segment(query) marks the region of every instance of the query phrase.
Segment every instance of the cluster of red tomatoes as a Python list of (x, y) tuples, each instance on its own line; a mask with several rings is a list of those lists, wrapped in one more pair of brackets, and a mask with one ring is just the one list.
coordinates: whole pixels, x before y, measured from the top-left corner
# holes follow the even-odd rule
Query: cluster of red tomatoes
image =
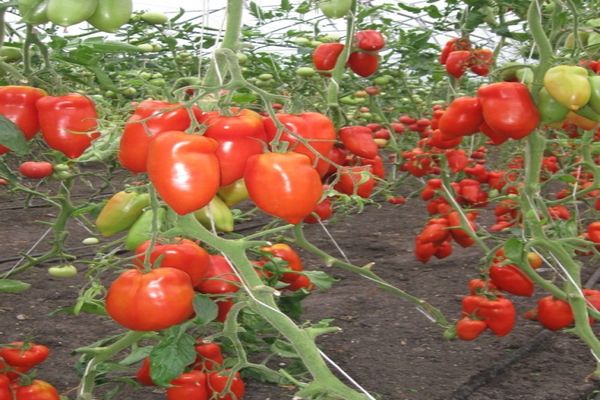
[[(188, 366), (188, 370), (173, 380), (166, 392), (167, 400), (178, 400), (191, 399), (206, 400), (210, 399), (229, 400), (241, 400), (245, 392), (245, 385), (239, 373), (231, 374), (231, 371), (223, 370), (224, 358), (219, 343), (205, 342), (201, 339), (195, 344), (196, 360)], [(136, 375), (137, 381), (146, 386), (155, 386), (151, 376), (151, 361), (148, 356), (143, 361)]]
[[(368, 77), (377, 71), (379, 60), (378, 50), (382, 50), (385, 45), (385, 40), (379, 31), (372, 30), (364, 30), (355, 33), (353, 45), (355, 49), (350, 54), (346, 65), (356, 74), (363, 77)], [(313, 53), (312, 58), (315, 68), (319, 71), (326, 73), (334, 69), (338, 59), (345, 46), (340, 43), (325, 43), (318, 46)]]
[(46, 360), (49, 355), (49, 348), (41, 344), (18, 342), (14, 342), (0, 346), (0, 400), (29, 400), (33, 399), (56, 400), (61, 400), (58, 391), (50, 384), (42, 380), (30, 378), (27, 374), (35, 367)]
[(474, 73), (480, 76), (487, 76), (493, 64), (493, 52), (489, 49), (483, 48), (473, 49), (469, 40), (465, 38), (453, 38), (448, 41), (443, 48), (439, 58), (441, 64), (445, 66), (447, 73), (457, 79), (461, 78), (465, 72), (469, 69)]

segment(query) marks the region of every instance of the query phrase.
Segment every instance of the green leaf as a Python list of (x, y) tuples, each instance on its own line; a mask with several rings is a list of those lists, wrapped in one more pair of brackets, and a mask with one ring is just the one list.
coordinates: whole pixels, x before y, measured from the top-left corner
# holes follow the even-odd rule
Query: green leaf
[(81, 44), (97, 53), (139, 53), (143, 51), (137, 46), (132, 45), (128, 43), (112, 41), (104, 41), (90, 40), (89, 39)]
[(281, 0), (280, 6), (281, 10), (285, 11), (289, 11), (292, 9), (291, 2), (288, 0)]
[(195, 322), (197, 322), (201, 325), (205, 325), (211, 322), (217, 317), (218, 313), (218, 307), (216, 303), (205, 295), (201, 294), (197, 294), (193, 301), (193, 305), (195, 313), (196, 313)]
[(398, 7), (406, 11), (413, 13), (417, 13), (421, 12), (421, 8), (412, 6), (410, 6), (401, 2), (398, 2)]
[(252, 93), (249, 93), (237, 92), (232, 96), (232, 101), (238, 103), (242, 104), (246, 104), (255, 102), (258, 98), (258, 96)]
[(304, 1), (297, 6), (295, 11), (300, 14), (304, 14), (308, 13), (311, 9), (311, 3), (309, 0), (305, 0), (307, 1)]
[(196, 360), (196, 352), (194, 347), (195, 341), (192, 336), (182, 331), (182, 326), (176, 328), (167, 330), (166, 335), (154, 349), (150, 352), (151, 363), (150, 367), (151, 371), (151, 378), (157, 385), (165, 387), (175, 378), (184, 372), (185, 368)]
[(65, 314), (78, 315), (82, 313), (96, 315), (107, 315), (104, 305), (101, 301), (97, 300), (93, 300), (91, 301), (86, 301), (73, 306), (61, 307), (51, 313), (50, 315), (61, 314)]
[(311, 281), (316, 286), (320, 289), (329, 289), (336, 280), (336, 279), (331, 276), (323, 271), (304, 271), (304, 275), (306, 275)]
[(30, 284), (22, 281), (9, 279), (0, 279), (0, 293), (20, 293), (28, 290), (31, 286)]
[(5, 146), (12, 150), (18, 155), (26, 155), (29, 151), (29, 146), (26, 140), (22, 131), (11, 121), (5, 117), (0, 115), (0, 144)]
[(119, 362), (119, 364), (124, 365), (129, 365), (137, 363), (141, 361), (150, 355), (153, 349), (153, 346), (145, 346), (143, 347), (137, 347), (132, 350), (130, 354)]
[(0, 178), (4, 178), (10, 182), (14, 182), (17, 180), (17, 176), (12, 172), (4, 162), (0, 159)]
[(522, 263), (524, 256), (524, 244), (520, 240), (515, 237), (511, 237), (513, 238), (508, 239), (504, 245), (505, 256), (510, 260), (517, 263)]
[(283, 376), (276, 371), (272, 370), (268, 368), (261, 369), (252, 367), (242, 369), (241, 376), (244, 378), (248, 378), (262, 382), (270, 383), (275, 384), (283, 384), (289, 382)]
[(577, 182), (577, 180), (574, 176), (570, 175), (563, 175), (558, 178), (558, 179), (563, 182), (569, 183), (573, 183)]

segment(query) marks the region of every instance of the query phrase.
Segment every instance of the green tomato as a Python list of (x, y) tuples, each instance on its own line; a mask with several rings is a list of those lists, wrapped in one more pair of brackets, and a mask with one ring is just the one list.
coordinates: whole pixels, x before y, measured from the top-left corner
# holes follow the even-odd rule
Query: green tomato
[(129, 97), (133, 97), (137, 94), (137, 90), (135, 88), (131, 87), (129, 87), (121, 89), (121, 93), (125, 96)]
[(260, 75), (259, 74), (258, 79), (265, 81), (268, 81), (273, 79), (273, 75), (268, 73), (265, 73)]
[(380, 76), (373, 79), (373, 83), (378, 86), (384, 86), (390, 83), (391, 79), (388, 79), (387, 76)]
[(21, 60), (23, 56), (22, 53), (21, 49), (14, 47), (10, 47), (4, 46), (0, 48), (0, 57), (2, 57), (3, 58), (5, 62), (16, 62)]
[(70, 265), (55, 266), (51, 267), (48, 268), (48, 272), (51, 276), (59, 278), (71, 278), (77, 275), (78, 272), (76, 267), (72, 265), (68, 264)]
[(89, 245), (94, 245), (99, 243), (100, 242), (98, 238), (94, 237), (89, 237), (82, 240), (82, 244)]
[(152, 44), (148, 43), (144, 43), (137, 46), (137, 47), (144, 52), (153, 52), (154, 50), (154, 48)]
[(311, 40), (307, 38), (303, 37), (296, 37), (292, 39), (292, 41), (293, 43), (299, 46), (310, 46), (311, 44)]
[(310, 77), (316, 75), (316, 71), (313, 68), (309, 67), (301, 67), (297, 69), (295, 73), (299, 76), (302, 77)]
[(340, 39), (339, 35), (332, 34), (329, 34), (319, 37), (319, 40), (325, 43), (329, 43), (338, 42)]
[(116, 32), (119, 28), (130, 20), (133, 8), (132, 0), (98, 0), (98, 6), (92, 16), (88, 20), (88, 22), (98, 29), (102, 31), (111, 33)]
[(145, 71), (141, 72), (140, 75), (139, 75), (141, 79), (148, 80), (152, 78), (154, 74)]
[(321, 0), (319, 3), (319, 7), (321, 11), (326, 17), (334, 19), (340, 18), (346, 16), (349, 12), (352, 6), (352, 0)]
[(98, 5), (98, 0), (49, 0), (48, 4), (47, 15), (50, 21), (61, 26), (66, 27), (74, 25), (84, 21), (91, 17), (94, 13)]
[(166, 84), (166, 83), (165, 79), (161, 78), (154, 78), (149, 81), (150, 84), (160, 87), (164, 87)]
[(152, 76), (152, 78), (156, 79), (159, 78), (163, 78), (163, 74), (161, 73), (153, 73)]
[(314, 48), (318, 47), (320, 45), (324, 43), (322, 42), (317, 40), (313, 40), (310, 42), (310, 46)]
[(246, 63), (248, 60), (248, 56), (246, 54), (242, 53), (237, 53), (237, 56), (239, 64), (242, 65), (246, 64)]
[(143, 13), (140, 17), (142, 20), (150, 24), (157, 25), (161, 25), (165, 24), (168, 20), (167, 16), (161, 12), (155, 11), (150, 11)]
[(19, 0), (18, 6), (22, 19), (26, 22), (33, 25), (37, 25), (46, 23), (49, 21), (47, 16), (48, 0)]
[(164, 49), (163, 48), (160, 44), (152, 44), (152, 48), (154, 52), (158, 52)]

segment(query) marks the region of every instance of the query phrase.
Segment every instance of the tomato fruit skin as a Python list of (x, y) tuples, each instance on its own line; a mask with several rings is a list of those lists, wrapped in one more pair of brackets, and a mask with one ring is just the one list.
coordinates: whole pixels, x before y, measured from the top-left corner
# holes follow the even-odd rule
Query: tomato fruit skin
[(219, 188), (220, 176), (219, 162), (216, 153), (219, 144), (213, 139), (197, 135), (191, 135), (184, 132), (174, 131), (169, 131), (154, 137), (150, 143), (148, 154), (147, 170), (149, 179), (165, 202), (178, 214), (183, 215), (199, 209), (207, 205), (216, 194)]
[[(298, 141), (294, 135), (302, 137), (320, 155), (327, 156), (333, 148), (336, 138), (336, 132), (332, 121), (326, 116), (322, 114), (314, 112), (307, 112), (299, 114), (278, 114), (277, 119), (295, 135), (284, 131), (279, 140), (290, 143), (288, 150), (308, 156), (313, 162), (318, 156), (310, 149), (302, 143)], [(268, 141), (272, 141), (275, 137), (277, 133), (277, 128), (274, 121), (270, 119), (265, 119), (264, 124)]]
[(475, 97), (459, 97), (452, 101), (439, 120), (438, 126), (445, 140), (457, 138), (473, 134), (479, 131), (480, 126), (483, 121), (483, 111), (481, 101)]
[(339, 136), (345, 147), (352, 153), (358, 156), (370, 159), (375, 158), (378, 154), (379, 150), (377, 145), (373, 138), (372, 132), (369, 128), (362, 126), (348, 126), (340, 129)]
[(143, 193), (121, 191), (111, 197), (102, 209), (95, 222), (96, 226), (103, 237), (109, 237), (117, 233), (129, 229), (137, 220), (141, 216), (144, 209), (150, 205), (150, 195)]
[(480, 76), (486, 76), (489, 74), (490, 68), (493, 64), (493, 52), (489, 49), (482, 48), (473, 50), (471, 58), (470, 67), (471, 71)]
[(224, 363), (224, 358), (222, 354), (220, 345), (218, 343), (204, 342), (200, 340), (196, 343), (195, 349), (197, 354), (197, 358), (193, 367), (193, 369), (205, 372), (217, 370)]
[(212, 225), (213, 221), (216, 230), (222, 232), (232, 232), (234, 229), (234, 216), (229, 208), (219, 196), (215, 196), (206, 206), (194, 212), (195, 218), (208, 229), (212, 229)]
[(111, 33), (115, 32), (123, 25), (128, 22), (131, 17), (133, 9), (132, 0), (98, 0), (98, 5), (92, 16), (88, 20), (88, 22), (98, 29), (105, 32)]
[(590, 100), (592, 89), (588, 77), (587, 69), (576, 66), (562, 65), (549, 68), (544, 76), (544, 87), (554, 99), (570, 110), (575, 111), (587, 104)]
[(9, 366), (17, 368), (24, 368), (28, 370), (43, 362), (48, 358), (50, 350), (47, 346), (33, 343), (15, 342), (11, 342), (8, 347), (0, 347), (0, 356)]
[[(166, 268), (174, 268), (183, 271), (189, 275), (193, 287), (200, 282), (205, 276), (208, 270), (209, 256), (207, 252), (201, 247), (192, 241), (187, 239), (181, 239), (178, 243), (156, 244), (150, 255), (150, 264), (155, 267)], [(146, 241), (135, 249), (135, 264), (139, 267), (143, 268), (146, 251), (150, 245), (150, 241)], [(161, 258), (160, 263), (155, 265), (159, 257)]]
[(14, 390), (14, 400), (61, 400), (57, 390), (50, 384), (46, 382), (41, 380), (35, 379), (30, 385), (24, 386), (17, 386)]
[(292, 224), (297, 224), (310, 214), (321, 198), (323, 191), (321, 180), (316, 170), (312, 167), (310, 158), (304, 155), (292, 152), (285, 153), (265, 153), (253, 156), (247, 162), (244, 177), (250, 198), (262, 211), (282, 219)]
[[(27, 86), (4, 86), (0, 88), (0, 114), (15, 124), (22, 132), (26, 140), (31, 140), (39, 130), (39, 123), (36, 106), (37, 101), (48, 94), (43, 90)], [(0, 155), (10, 151), (7, 147), (0, 145)]]
[[(129, 229), (124, 243), (126, 249), (132, 251), (144, 242), (152, 237), (152, 230), (154, 211), (151, 209), (147, 209), (133, 224)], [(160, 230), (164, 223), (166, 218), (166, 210), (164, 207), (160, 207), (157, 211), (158, 228)]]
[(339, 192), (349, 195), (355, 194), (366, 199), (370, 197), (376, 184), (375, 180), (371, 176), (361, 183), (366, 173), (371, 173), (371, 167), (367, 165), (368, 166), (346, 166), (339, 169), (339, 180), (334, 187)]
[(146, 357), (142, 362), (137, 372), (136, 373), (136, 377), (137, 381), (143, 385), (148, 386), (154, 386), (156, 385), (151, 378), (151, 362), (150, 357)]
[(10, 389), (10, 380), (6, 375), (0, 374), (0, 400), (13, 400), (13, 396)]
[(78, 271), (74, 265), (70, 264), (54, 266), (48, 268), (48, 274), (54, 277), (59, 278), (71, 278), (77, 275)]
[(489, 273), (491, 280), (495, 286), (501, 290), (518, 296), (531, 297), (534, 292), (534, 284), (517, 266), (510, 264), (508, 265), (492, 265), (489, 269)]
[(77, 24), (86, 20), (92, 16), (98, 5), (98, 0), (49, 0), (48, 4), (47, 15), (49, 20), (54, 23), (61, 26), (66, 27)]
[(178, 377), (171, 381), (171, 386), (166, 390), (167, 400), (183, 400), (187, 399), (192, 400), (208, 400), (207, 378), (205, 373), (193, 369), (192, 371), (183, 373)]
[(164, 13), (156, 11), (148, 11), (144, 13), (140, 16), (142, 20), (150, 24), (157, 25), (161, 25), (165, 24), (168, 20), (168, 18)]
[(568, 108), (561, 104), (552, 97), (545, 88), (542, 88), (539, 93), (539, 97), (538, 110), (539, 108), (541, 122), (546, 124), (550, 124), (562, 121), (566, 118), (569, 112)]
[(34, 25), (43, 24), (49, 21), (47, 16), (48, 0), (19, 0), (18, 6), (20, 14), (23, 20), (28, 23)]
[(22, 163), (19, 167), (19, 172), (25, 177), (32, 179), (42, 179), (53, 174), (54, 168), (52, 164), (48, 162), (42, 161), (38, 162), (34, 161), (29, 161)]
[(372, 54), (364, 52), (352, 52), (349, 57), (347, 64), (352, 71), (358, 75), (362, 77), (366, 77), (370, 76), (376, 72), (378, 68), (379, 60), (379, 56), (376, 54)]
[(312, 55), (312, 59), (315, 69), (319, 71), (328, 71), (333, 70), (335, 66), (338, 58), (344, 49), (344, 45), (340, 43), (325, 43), (318, 46), (315, 50)]
[(460, 79), (465, 72), (469, 68), (471, 59), (471, 52), (464, 50), (450, 52), (447, 58), (445, 65), (447, 73), (457, 79)]
[[(186, 131), (190, 126), (191, 122), (190, 115), (186, 109), (180, 104), (175, 104), (162, 101), (150, 100), (145, 100), (138, 105), (134, 113), (128, 120), (121, 138), (118, 157), (122, 166), (132, 172), (137, 173), (146, 172), (149, 145), (153, 137), (161, 133), (169, 131)], [(199, 119), (202, 113), (199, 108), (193, 106), (192, 111), (196, 119)]]
[[(270, 253), (275, 257), (277, 257), (287, 262), (286, 268), (293, 271), (300, 272), (304, 270), (302, 261), (298, 254), (289, 245), (282, 243), (277, 243), (271, 246), (261, 248), (262, 251)], [(294, 282), (301, 274), (291, 272), (286, 272), (281, 275), (280, 281), (290, 284)]]
[(484, 119), (486, 124), (495, 132), (500, 135), (514, 139), (520, 139), (530, 134), (537, 126), (540, 120), (540, 116), (536, 106), (533, 101), (526, 85), (518, 82), (501, 82), (483, 86), (479, 88), (477, 94), (481, 101)]
[(333, 19), (337, 19), (346, 16), (350, 10), (352, 6), (352, 0), (319, 0), (319, 7), (322, 13), (327, 17)]
[(219, 115), (218, 111), (203, 114), (199, 121), (206, 126), (205, 136), (216, 140), (219, 144), (216, 154), (220, 165), (221, 186), (227, 186), (242, 178), (247, 160), (250, 156), (263, 153), (263, 149), (267, 140), (265, 129), (261, 116), (252, 110), (242, 109), (237, 115), (231, 116)]
[(249, 198), (248, 192), (245, 183), (243, 179), (240, 179), (235, 182), (229, 185), (221, 187), (218, 192), (219, 196), (228, 207), (234, 206)]
[(304, 223), (312, 224), (316, 224), (320, 221), (324, 221), (330, 218), (333, 214), (333, 209), (331, 199), (326, 198), (318, 204), (313, 210), (310, 215), (304, 218)]
[(161, 330), (185, 321), (193, 315), (192, 303), (194, 296), (194, 292), (190, 277), (187, 273), (175, 268), (157, 268), (145, 274), (137, 269), (125, 270), (110, 286), (106, 299), (106, 309), (109, 315), (117, 322), (130, 330), (143, 331)]
[(440, 64), (445, 65), (447, 62), (448, 57), (450, 53), (455, 51), (462, 50), (471, 50), (471, 45), (468, 39), (464, 38), (453, 38), (448, 40), (443, 48), (439, 58)]
[(473, 340), (480, 336), (483, 331), (488, 327), (485, 321), (472, 319), (468, 317), (464, 317), (456, 323), (456, 331), (458, 338), (462, 340), (469, 341)]
[(570, 326), (574, 321), (574, 317), (570, 305), (565, 301), (557, 299), (552, 296), (546, 296), (538, 301), (537, 312), (537, 318), (541, 325), (550, 330), (556, 331)]
[(379, 31), (373, 30), (363, 30), (355, 33), (354, 39), (355, 45), (359, 48), (364, 51), (377, 51), (382, 49), (385, 45), (385, 40), (383, 36)]
[(230, 264), (224, 256), (218, 255), (209, 255), (209, 263), (205, 274), (203, 278), (195, 287), (199, 292), (207, 294), (215, 294), (236, 293), (240, 288), (241, 282)]
[(494, 300), (483, 298), (479, 305), (479, 310), (477, 314), (479, 316), (485, 321), (490, 329), (498, 336), (505, 336), (513, 329), (516, 317), (516, 311), (512, 302), (508, 299), (499, 297)]
[(45, 142), (52, 148), (61, 152), (69, 158), (79, 157), (90, 145), (93, 140), (99, 136), (97, 130), (97, 115), (95, 106), (91, 99), (85, 96), (77, 94), (71, 94), (57, 97), (47, 96), (40, 98), (37, 102), (38, 115), (41, 131)]
[(227, 371), (220, 372), (213, 372), (208, 375), (208, 386), (210, 395), (215, 396), (216, 399), (221, 400), (233, 400), (242, 399), (245, 392), (245, 385), (239, 373), (237, 373), (233, 376), (230, 388), (230, 393), (222, 393), (226, 388), (229, 377), (223, 374)]

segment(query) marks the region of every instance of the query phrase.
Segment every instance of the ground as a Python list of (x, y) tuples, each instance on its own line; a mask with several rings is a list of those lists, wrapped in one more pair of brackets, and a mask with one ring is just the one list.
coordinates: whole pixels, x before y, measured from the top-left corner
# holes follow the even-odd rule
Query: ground
[[(324, 269), (339, 280), (330, 291), (312, 293), (305, 301), (305, 319), (315, 321), (332, 317), (343, 332), (322, 337), (318, 341), (324, 352), (370, 393), (391, 400), (469, 399), (474, 400), (560, 400), (593, 399), (600, 385), (587, 378), (595, 368), (595, 362), (587, 347), (569, 333), (552, 333), (542, 330), (537, 323), (520, 318), (513, 332), (502, 339), (487, 332), (474, 342), (450, 341), (443, 338), (441, 329), (406, 301), (384, 292), (367, 280), (341, 270), (326, 267), (310, 256), (306, 263), (308, 269)], [(328, 228), (350, 261), (358, 265), (375, 262), (374, 271), (397, 286), (425, 299), (442, 310), (448, 319), (454, 320), (459, 317), (461, 296), (465, 294), (467, 280), (476, 276), (476, 266), (482, 254), (476, 249), (455, 248), (455, 253), (447, 259), (423, 264), (416, 261), (412, 252), (414, 236), (421, 228), (425, 218), (424, 205), (418, 200), (413, 200), (405, 206), (368, 207), (364, 214), (348, 217)], [(83, 273), (72, 281), (50, 277), (45, 271), (48, 264), (20, 274), (19, 278), (32, 284), (32, 289), (24, 294), (0, 295), (0, 342), (31, 339), (47, 345), (52, 349), (51, 357), (39, 370), (39, 377), (56, 385), (62, 393), (74, 397), (78, 376), (73, 366), (79, 356), (70, 353), (74, 348), (90, 344), (99, 338), (120, 332), (120, 328), (108, 319), (91, 316), (48, 315), (58, 307), (71, 305), (84, 278)], [(16, 261), (7, 260), (30, 247), (47, 228), (35, 221), (49, 220), (53, 210), (49, 208), (21, 209), (22, 201), (0, 192), (0, 214), (3, 222), (0, 226), (0, 272), (9, 269)], [(275, 400), (292, 399), (293, 391), (275, 386), (250, 382), (247, 389), (246, 400)], [(339, 254), (321, 226), (308, 226), (307, 238), (333, 254)], [(165, 399), (163, 392), (145, 388), (119, 397), (123, 400)], [(82, 247), (80, 239), (88, 235), (77, 225), (73, 225), (69, 248)], [(517, 299), (518, 313), (522, 314), (535, 304), (535, 299)], [(90, 249), (79, 249), (80, 254), (90, 254)]]

